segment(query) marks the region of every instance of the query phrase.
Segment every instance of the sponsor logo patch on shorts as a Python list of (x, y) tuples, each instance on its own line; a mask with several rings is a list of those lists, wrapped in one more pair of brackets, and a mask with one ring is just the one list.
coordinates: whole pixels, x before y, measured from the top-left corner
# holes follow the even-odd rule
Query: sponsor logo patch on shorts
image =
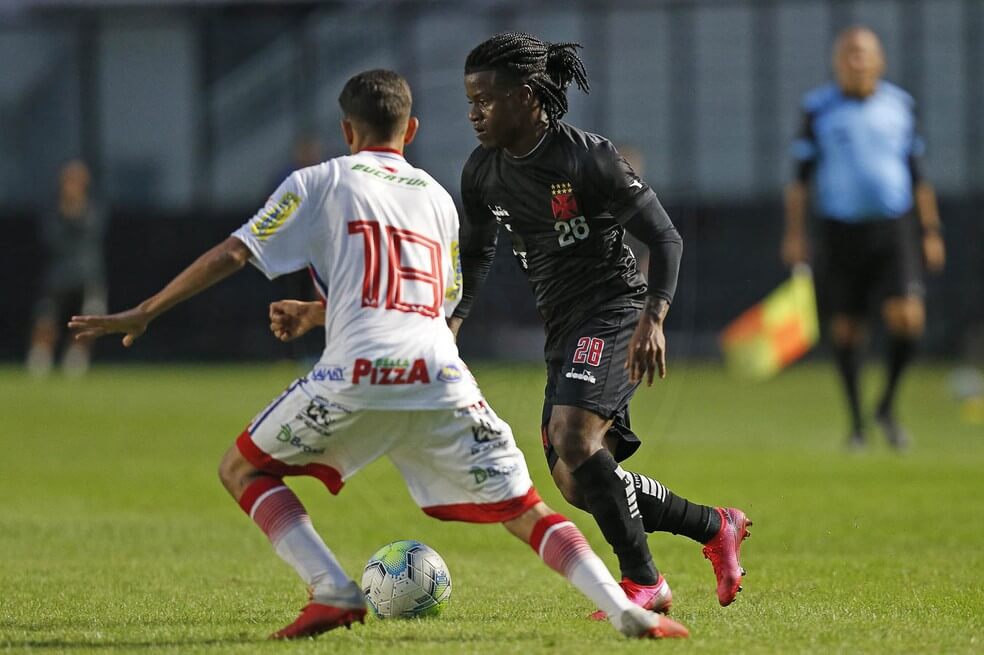
[(282, 424), (279, 431), (276, 436), (277, 440), (295, 447), (304, 453), (309, 455), (322, 454), (325, 452), (325, 448), (316, 448), (304, 443), (299, 436), (295, 435), (292, 428), (289, 424)]
[(317, 381), (321, 382), (326, 381), (337, 382), (341, 382), (345, 380), (345, 367), (337, 366), (332, 366), (330, 367), (320, 367), (313, 370), (309, 376), (312, 381)]
[(506, 477), (510, 476), (518, 470), (518, 464), (513, 463), (505, 465), (481, 467), (474, 466), (468, 472), (474, 479), (475, 485), (481, 485), (493, 478)]
[(470, 450), (470, 454), (474, 456), (489, 452), (498, 449), (508, 447), (509, 442), (505, 437), (483, 442), (479, 442), (473, 445)]
[(307, 427), (324, 436), (331, 436), (334, 419), (332, 412), (350, 414), (351, 410), (320, 396), (315, 396), (308, 403), (295, 417)]
[(591, 384), (596, 384), (596, 378), (589, 370), (585, 369), (579, 372), (573, 369), (565, 373), (565, 378), (587, 382)]
[(460, 368), (455, 364), (449, 364), (441, 367), (436, 377), (439, 380), (446, 383), (456, 383), (462, 380), (463, 374)]

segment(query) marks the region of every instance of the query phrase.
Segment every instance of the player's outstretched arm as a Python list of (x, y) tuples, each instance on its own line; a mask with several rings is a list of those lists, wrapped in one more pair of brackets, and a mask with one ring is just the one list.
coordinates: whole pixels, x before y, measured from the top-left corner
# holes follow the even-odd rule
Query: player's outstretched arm
[(248, 262), (252, 253), (238, 238), (230, 237), (223, 242), (206, 252), (177, 276), (162, 290), (133, 308), (116, 314), (94, 316), (90, 315), (72, 317), (68, 324), (76, 339), (89, 339), (111, 334), (124, 334), (122, 342), (125, 347), (131, 346), (135, 340), (145, 332), (150, 322), (177, 304), (195, 295), (239, 270)]
[(270, 328), (275, 337), (281, 341), (286, 342), (302, 336), (315, 327), (325, 326), (325, 307), (318, 301), (309, 302), (290, 300), (281, 300), (270, 304), (269, 308)]

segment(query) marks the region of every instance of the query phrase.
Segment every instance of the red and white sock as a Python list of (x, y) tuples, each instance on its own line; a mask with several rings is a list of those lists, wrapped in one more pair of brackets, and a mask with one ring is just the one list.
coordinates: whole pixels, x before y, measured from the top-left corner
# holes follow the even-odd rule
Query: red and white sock
[(350, 595), (352, 580), (344, 571), (331, 551), (313, 528), (309, 515), (295, 494), (284, 484), (282, 479), (270, 476), (258, 478), (246, 488), (239, 501), (240, 506), (258, 525), (267, 536), (279, 556), (290, 565), (313, 590), (316, 600), (319, 596), (334, 597), (341, 591), (343, 596)]
[(562, 575), (610, 617), (618, 617), (622, 611), (633, 605), (601, 560), (593, 551), (581, 532), (570, 520), (559, 514), (551, 514), (539, 520), (535, 525), (531, 534), (530, 545), (547, 565)]

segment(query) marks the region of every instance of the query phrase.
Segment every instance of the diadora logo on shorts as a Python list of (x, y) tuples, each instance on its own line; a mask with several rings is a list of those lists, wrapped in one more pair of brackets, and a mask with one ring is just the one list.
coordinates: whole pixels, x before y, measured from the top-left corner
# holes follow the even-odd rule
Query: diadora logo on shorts
[(564, 374), (567, 379), (573, 379), (587, 382), (592, 384), (596, 384), (596, 378), (589, 370), (585, 369), (579, 372), (573, 369)]
[(344, 381), (345, 367), (335, 366), (333, 367), (324, 367), (314, 369), (308, 377), (313, 381), (326, 381), (339, 382)]
[(441, 367), (436, 377), (439, 380), (446, 383), (456, 383), (462, 380), (463, 374), (460, 368), (455, 364), (448, 364)]
[(306, 454), (324, 454), (325, 448), (315, 448), (306, 444), (297, 436), (293, 432), (293, 430), (289, 424), (282, 424), (276, 437), (278, 441), (289, 444), (299, 449)]
[(378, 358), (374, 360), (360, 359), (355, 360), (352, 376), (352, 384), (361, 384), (366, 377), (367, 384), (378, 385), (401, 385), (419, 383), (428, 385), (431, 381), (425, 361), (421, 359), (410, 360), (404, 359)]
[(508, 464), (510, 465), (479, 467), (472, 467), (468, 473), (474, 477), (475, 484), (480, 485), (493, 478), (510, 476), (517, 471), (518, 464)]

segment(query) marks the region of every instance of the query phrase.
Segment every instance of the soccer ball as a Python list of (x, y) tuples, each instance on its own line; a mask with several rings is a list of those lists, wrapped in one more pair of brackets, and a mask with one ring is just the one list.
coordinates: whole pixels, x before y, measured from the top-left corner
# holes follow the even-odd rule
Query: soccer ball
[(365, 566), (362, 579), (362, 588), (369, 604), (375, 615), (381, 618), (405, 618), (437, 615), (448, 605), (451, 593), (451, 579), (445, 562), (437, 552), (420, 542), (412, 540), (402, 540), (385, 545), (373, 554)]

